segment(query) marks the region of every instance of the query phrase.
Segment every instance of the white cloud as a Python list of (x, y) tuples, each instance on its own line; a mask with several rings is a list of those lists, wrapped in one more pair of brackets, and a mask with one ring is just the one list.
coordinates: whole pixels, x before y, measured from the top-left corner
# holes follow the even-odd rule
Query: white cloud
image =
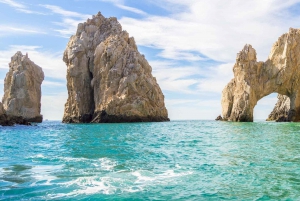
[(198, 83), (198, 80), (195, 78), (188, 78), (191, 76), (200, 75), (199, 68), (195, 67), (180, 67), (175, 63), (171, 62), (157, 61), (151, 61), (149, 62), (153, 69), (153, 75), (157, 80), (160, 86), (163, 90), (176, 92), (180, 93), (187, 93), (192, 94), (196, 92), (192, 90), (189, 87)]
[(62, 93), (64, 94), (46, 95), (42, 95), (42, 101), (41, 99), (42, 104), (41, 109), (41, 113), (43, 116), (45, 121), (47, 119), (50, 120), (62, 120), (62, 119), (64, 112), (64, 104), (67, 100), (67, 93)]
[[(192, 100), (169, 100), (167, 98), (166, 102), (166, 106), (168, 110), (169, 118), (172, 120), (186, 120), (211, 119), (211, 120), (216, 118), (220, 113), (221, 109), (221, 105), (219, 100), (204, 100), (200, 101), (200, 100), (196, 101)], [(181, 103), (179, 104), (171, 104), (174, 102)], [(184, 101), (186, 102), (184, 103), (189, 105), (183, 105)]]
[(220, 93), (227, 84), (233, 77), (233, 73), (232, 69), (234, 64), (232, 63), (225, 63), (227, 64), (222, 64), (217, 66), (213, 66), (205, 69), (206, 70), (202, 70), (202, 76), (203, 76), (199, 81), (198, 87), (198, 91), (203, 92), (216, 93)]
[(64, 9), (58, 6), (52, 5), (40, 5), (40, 6), (50, 10), (53, 13), (62, 16), (62, 21), (60, 22), (52, 22), (55, 24), (63, 28), (59, 29), (55, 29), (55, 31), (59, 33), (60, 36), (68, 38), (73, 34), (75, 33), (77, 28), (78, 24), (83, 22), (87, 20), (89, 18), (91, 18), (91, 15), (82, 14), (80, 13), (67, 10)]
[(66, 86), (65, 82), (56, 82), (44, 80), (43, 82), (43, 86), (52, 87), (65, 87)]
[(139, 9), (132, 7), (127, 6), (120, 4), (116, 4), (117, 7), (122, 9), (125, 10), (138, 14), (143, 15), (147, 15), (147, 13)]
[(59, 79), (64, 81), (66, 78), (66, 66), (64, 62), (62, 60), (62, 52), (53, 53), (42, 50), (41, 51), (41, 47), (37, 46), (27, 46), (13, 45), (7, 50), (0, 50), (0, 68), (8, 68), (8, 63), (10, 62), (10, 58), (18, 51), (20, 51), (24, 54), (28, 53), (29, 58), (36, 64), (43, 68), (43, 69), (45, 73), (46, 77), (50, 78)]
[(26, 6), (24, 6), (24, 5), (11, 0), (0, 0), (0, 3), (3, 3), (15, 8), (22, 9), (26, 8)]
[[(247, 1), (231, 0), (226, 1), (220, 0), (174, 1), (164, 0), (159, 3), (163, 6), (168, 5), (169, 8), (181, 6), (182, 10), (175, 12), (169, 16), (150, 16), (146, 18), (138, 19), (123, 17), (120, 21), (122, 25), (130, 34), (134, 36), (138, 44), (163, 50), (161, 57), (170, 58), (170, 54), (164, 54), (164, 52), (178, 53), (171, 55), (172, 59), (177, 59), (177, 55), (188, 52), (198, 53), (206, 56), (211, 59), (224, 62), (233, 62), (236, 54), (247, 43), (252, 44), (257, 50), (259, 60), (266, 60), (270, 49), (272, 45), (280, 35), (288, 31), (288, 27), (296, 27), (300, 26), (299, 16), (294, 16), (284, 11), (289, 7), (300, 1), (292, 0), (283, 1), (275, 0), (262, 1), (260, 0)], [(190, 55), (185, 56), (180, 59), (190, 59)]]
[(18, 11), (29, 14), (34, 14), (45, 15), (45, 13), (38, 12), (30, 10), (25, 5), (12, 0), (0, 0), (0, 3), (3, 3), (9, 5), (9, 6), (14, 8)]
[(15, 26), (7, 25), (0, 25), (0, 31), (1, 29), (0, 36), (16, 35), (33, 34), (47, 34), (47, 33), (40, 29), (35, 27), (26, 26), (22, 25)]
[(132, 12), (138, 14), (143, 15), (147, 15), (147, 13), (137, 8), (132, 7), (128, 6), (125, 5), (124, 0), (98, 0), (104, 2), (109, 2), (113, 4), (117, 7), (124, 10)]
[(54, 13), (59, 14), (66, 17), (71, 17), (82, 18), (86, 19), (91, 16), (89, 15), (87, 15), (76, 12), (66, 10), (61, 8), (61, 7), (54, 5), (39, 5), (50, 10)]

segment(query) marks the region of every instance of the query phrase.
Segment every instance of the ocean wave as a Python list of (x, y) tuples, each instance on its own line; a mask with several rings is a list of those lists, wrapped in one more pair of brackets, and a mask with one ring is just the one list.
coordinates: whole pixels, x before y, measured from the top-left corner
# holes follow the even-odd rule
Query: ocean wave
[(193, 173), (192, 171), (186, 172), (176, 172), (173, 170), (168, 170), (160, 174), (154, 174), (153, 172), (142, 170), (134, 171), (124, 172), (126, 171), (110, 173), (110, 175), (104, 177), (98, 176), (85, 177), (81, 177), (65, 183), (61, 183), (62, 188), (72, 188), (76, 190), (66, 193), (61, 193), (53, 195), (48, 195), (50, 199), (66, 198), (70, 198), (82, 195), (103, 194), (108, 195), (117, 193), (123, 193), (125, 192), (130, 193), (134, 193), (142, 191), (146, 189), (151, 186), (156, 185), (162, 184), (170, 182), (175, 178), (189, 175)]

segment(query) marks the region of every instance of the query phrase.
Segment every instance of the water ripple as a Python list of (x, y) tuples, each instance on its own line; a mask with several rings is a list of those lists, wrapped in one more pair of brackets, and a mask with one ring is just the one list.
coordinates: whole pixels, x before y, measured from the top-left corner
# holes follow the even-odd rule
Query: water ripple
[(178, 121), (159, 123), (68, 125), (50, 121), (31, 127), (20, 126), (0, 128), (0, 200), (125, 200), (131, 199), (142, 200), (297, 200), (300, 196), (300, 135), (299, 131), (300, 125), (296, 123), (282, 123), (266, 122), (244, 123), (204, 121)]

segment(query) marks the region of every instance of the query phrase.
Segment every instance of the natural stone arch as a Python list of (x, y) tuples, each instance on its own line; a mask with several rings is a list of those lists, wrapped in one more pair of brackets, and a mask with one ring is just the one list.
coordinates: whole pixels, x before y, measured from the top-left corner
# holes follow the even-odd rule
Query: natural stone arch
[(246, 45), (241, 52), (237, 54), (236, 62), (233, 68), (234, 77), (226, 86), (222, 93), (222, 113), (224, 121), (225, 120), (247, 122), (253, 122), (253, 110), (258, 101), (264, 97), (274, 92), (289, 97), (290, 101), (289, 110), (286, 119), (288, 121), (300, 121), (300, 110), (299, 87), (300, 65), (300, 29), (290, 29), (289, 32), (281, 36), (272, 48), (268, 60), (265, 62), (257, 62), (255, 49), (253, 49), (251, 45)]

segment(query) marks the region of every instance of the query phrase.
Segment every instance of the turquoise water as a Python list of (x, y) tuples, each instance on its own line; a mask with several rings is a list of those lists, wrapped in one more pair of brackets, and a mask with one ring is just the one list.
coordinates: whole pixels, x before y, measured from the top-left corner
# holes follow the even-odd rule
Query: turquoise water
[(271, 122), (239, 123), (207, 121), (173, 121), (164, 123), (155, 123), (68, 125), (57, 122), (47, 122), (31, 127), (20, 126), (12, 127), (0, 127), (0, 200), (300, 200), (300, 123), (275, 123)]

